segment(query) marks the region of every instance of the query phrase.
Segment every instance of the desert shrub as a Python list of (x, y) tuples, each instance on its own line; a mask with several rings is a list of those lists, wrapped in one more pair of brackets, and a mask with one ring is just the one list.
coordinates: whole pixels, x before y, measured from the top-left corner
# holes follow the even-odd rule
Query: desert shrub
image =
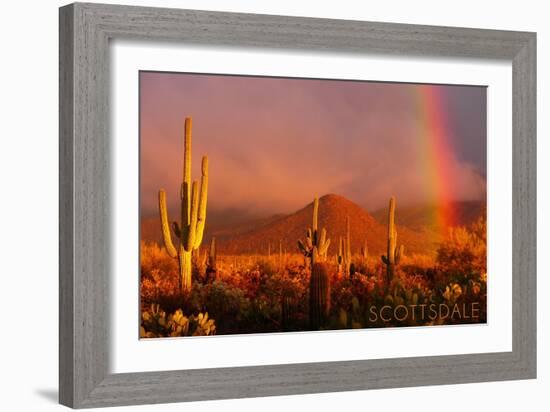
[(406, 255), (402, 258), (398, 269), (409, 277), (417, 278), (422, 277), (426, 281), (433, 283), (434, 279), (434, 271), (436, 267), (436, 260), (434, 256), (418, 254), (414, 254), (410, 255)]
[(180, 306), (183, 299), (180, 291), (179, 282), (178, 265), (177, 260), (170, 257), (164, 249), (160, 247), (155, 243), (150, 243), (142, 242), (140, 246), (141, 273), (140, 292), (142, 306), (154, 303), (160, 304), (163, 309), (172, 312)]
[(482, 274), (486, 273), (487, 264), (486, 235), (486, 220), (484, 216), (468, 227), (458, 227), (450, 229), (447, 239), (442, 243), (437, 252), (437, 259), (438, 269), (447, 275), (448, 278), (463, 282), (470, 280), (478, 280)]
[(239, 332), (239, 327), (244, 314), (249, 310), (250, 302), (246, 297), (242, 289), (233, 286), (223, 281), (217, 280), (208, 284), (194, 284), (191, 292), (184, 304), (185, 309), (193, 313), (207, 311), (211, 316), (217, 320), (217, 326), (220, 333), (232, 333)]
[(260, 259), (257, 264), (257, 270), (261, 273), (263, 278), (269, 278), (275, 274), (277, 270), (276, 266), (272, 260), (268, 259)]
[[(192, 291), (184, 296), (180, 295), (177, 260), (169, 257), (164, 249), (155, 244), (142, 243), (141, 292), (143, 308), (153, 303), (158, 305), (156, 311), (148, 310), (142, 319), (143, 332), (148, 336), (186, 336), (190, 334), (207, 334), (198, 319), (205, 319), (206, 312), (216, 320), (214, 330), (221, 334), (240, 333), (259, 333), (286, 330), (308, 330), (310, 269), (304, 265), (303, 255), (286, 255), (282, 265), (279, 259), (255, 255), (219, 256), (216, 280), (207, 284), (202, 277), (204, 256), (194, 260)], [(400, 305), (445, 304), (478, 302), (482, 313), (480, 322), (486, 319), (485, 307), (486, 297), (486, 225), (483, 219), (468, 227), (454, 229), (438, 250), (437, 257), (425, 255), (406, 255), (397, 267), (391, 285), (386, 284), (386, 269), (379, 257), (371, 256), (366, 259), (357, 255), (353, 276), (338, 274), (337, 263), (332, 259), (327, 262), (331, 286), (331, 307), (327, 326), (331, 329), (400, 326), (453, 323), (449, 320), (422, 321), (409, 317), (403, 320), (369, 321), (369, 308), (387, 305), (394, 309)]]
[(171, 258), (163, 247), (161, 247), (155, 242), (142, 242), (140, 244), (140, 254), (141, 274), (147, 274), (154, 270), (157, 270), (164, 274), (177, 275), (178, 271), (178, 264), (177, 259)]

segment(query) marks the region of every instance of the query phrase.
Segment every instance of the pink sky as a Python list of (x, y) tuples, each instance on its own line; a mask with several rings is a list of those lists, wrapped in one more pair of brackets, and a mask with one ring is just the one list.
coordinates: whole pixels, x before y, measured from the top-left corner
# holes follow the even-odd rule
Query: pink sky
[(183, 151), (183, 123), (186, 116), (193, 117), (193, 175), (199, 177), (201, 155), (208, 154), (210, 164), (209, 211), (236, 210), (258, 215), (292, 212), (308, 203), (316, 194), (337, 193), (371, 210), (384, 206), (391, 195), (397, 195), (401, 205), (432, 202), (423, 174), (421, 146), (414, 132), (417, 120), (412, 88), (439, 87), (443, 89), (444, 107), (453, 154), (449, 167), (452, 172), (451, 192), (456, 200), (476, 200), (486, 198), (486, 90), (482, 87), (416, 85), (406, 84), (248, 77), (142, 72), (140, 76), (140, 137), (141, 205), (144, 216), (157, 213), (157, 194), (160, 187), (167, 189), (169, 207), (175, 209), (182, 167)]

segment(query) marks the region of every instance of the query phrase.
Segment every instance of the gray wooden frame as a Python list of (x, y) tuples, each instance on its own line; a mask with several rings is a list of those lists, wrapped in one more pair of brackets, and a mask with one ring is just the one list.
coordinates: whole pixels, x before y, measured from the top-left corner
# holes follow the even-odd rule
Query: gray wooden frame
[[(59, 395), (61, 403), (75, 408), (279, 395), (536, 378), (536, 33), (289, 17), (77, 3), (60, 8), (60, 275)], [(302, 50), (324, 50), (359, 53), (380, 53), (505, 59), (513, 64), (513, 348), (512, 352), (388, 359), (120, 374), (109, 374), (108, 329), (108, 290), (109, 228), (108, 207), (109, 161), (109, 40), (114, 38), (174, 41), (204, 45), (215, 44)]]

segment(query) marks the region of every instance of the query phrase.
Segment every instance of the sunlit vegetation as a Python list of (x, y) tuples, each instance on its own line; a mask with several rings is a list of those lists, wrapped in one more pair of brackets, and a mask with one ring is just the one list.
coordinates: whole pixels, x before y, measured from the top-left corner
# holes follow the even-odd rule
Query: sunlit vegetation
[[(179, 271), (177, 261), (172, 258), (156, 243), (141, 243), (141, 273), (142, 337), (175, 336), (246, 333), (402, 326), (422, 326), (448, 324), (481, 323), (486, 322), (487, 277), (486, 272), (485, 219), (481, 218), (471, 226), (452, 229), (435, 256), (404, 254), (394, 270), (393, 277), (388, 284), (387, 267), (381, 259), (371, 256), (366, 257), (360, 253), (352, 254), (353, 273), (345, 273), (336, 253), (319, 264), (326, 271), (328, 278), (328, 298), (319, 307), (311, 294), (311, 268), (309, 258), (297, 253), (265, 255), (222, 255), (217, 257), (213, 274), (210, 249), (199, 250), (192, 257), (192, 289), (183, 293), (179, 287)], [(207, 314), (215, 327), (205, 332), (192, 326), (201, 314)], [(189, 318), (190, 328), (177, 329), (175, 320), (184, 314)], [(165, 327), (159, 327), (152, 307), (167, 313), (162, 316)], [(318, 314), (311, 320), (312, 312)]]

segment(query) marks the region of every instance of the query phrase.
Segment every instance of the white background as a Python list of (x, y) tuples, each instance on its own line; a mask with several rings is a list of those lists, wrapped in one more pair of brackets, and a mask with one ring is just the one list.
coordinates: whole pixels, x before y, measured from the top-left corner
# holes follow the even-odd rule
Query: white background
[[(483, 60), (431, 59), (414, 57), (314, 54), (299, 57), (294, 52), (241, 49), (200, 48), (178, 45), (157, 47), (141, 42), (118, 41), (111, 45), (112, 66), (111, 79), (111, 123), (113, 175), (110, 199), (113, 228), (111, 236), (112, 264), (110, 284), (115, 286), (109, 298), (111, 305), (111, 371), (116, 373), (328, 361), (510, 351), (512, 326), (511, 318), (512, 184), (512, 150), (511, 113), (512, 67), (508, 63)], [(146, 340), (136, 340), (136, 322), (128, 321), (137, 319), (139, 258), (137, 249), (139, 212), (138, 148), (139, 102), (137, 75), (140, 69), (203, 73), (220, 71), (220, 60), (225, 73), (347, 79), (361, 79), (423, 83), (487, 85), (488, 217), (488, 325), (462, 325), (458, 327), (398, 328), (337, 331), (317, 333), (297, 333), (219, 336), (206, 338)], [(345, 351), (333, 350), (346, 347)]]
[[(1, 100), (0, 176), (2, 190), (1, 215), (3, 219), (2, 253), (2, 323), (0, 327), (0, 369), (3, 409), (36, 411), (61, 409), (57, 404), (57, 240), (57, 173), (58, 169), (57, 142), (57, 121), (58, 117), (57, 82), (58, 59), (57, 46), (57, 7), (64, 3), (57, 1), (6, 2), (2, 7), (3, 23), (0, 27), (2, 31)], [(308, 1), (284, 0), (255, 2), (242, 0), (150, 1), (129, 1), (125, 4), (146, 5), (365, 20), (538, 31), (538, 137), (539, 226), (538, 231), (538, 283), (539, 355), (538, 380), (399, 389), (255, 399), (201, 402), (197, 403), (135, 407), (135, 410), (173, 410), (206, 411), (225, 409), (243, 411), (297, 409), (330, 411), (345, 408), (422, 411), (441, 408), (446, 411), (483, 410), (547, 410), (549, 402), (548, 357), (546, 351), (550, 331), (546, 293), (550, 266), (544, 259), (548, 247), (550, 226), (544, 211), (550, 208), (549, 185), (544, 183), (549, 174), (549, 141), (541, 136), (548, 136), (550, 123), (542, 115), (550, 110), (544, 97), (549, 91), (550, 29), (543, 1), (468, 1), (452, 2), (409, 0), (380, 2), (332, 1)]]

